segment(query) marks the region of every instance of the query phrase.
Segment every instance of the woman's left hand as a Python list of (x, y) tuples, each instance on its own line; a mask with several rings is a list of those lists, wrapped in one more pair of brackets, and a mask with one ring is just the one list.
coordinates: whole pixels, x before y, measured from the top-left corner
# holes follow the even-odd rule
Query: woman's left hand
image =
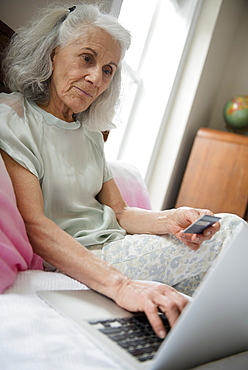
[(194, 222), (200, 217), (204, 215), (214, 215), (211, 211), (204, 209), (196, 209), (188, 207), (179, 207), (181, 208), (171, 210), (170, 227), (170, 233), (174, 235), (179, 239), (186, 245), (193, 250), (198, 250), (200, 246), (205, 240), (209, 240), (220, 228), (220, 223), (218, 222), (204, 230), (202, 234), (195, 234), (183, 233), (184, 229)]
[(123, 229), (124, 229), (130, 234), (143, 234), (162, 235), (171, 234), (175, 236), (179, 239), (186, 245), (193, 250), (198, 250), (203, 241), (210, 239), (220, 228), (219, 222), (208, 228), (201, 234), (187, 234), (182, 232), (200, 217), (204, 215), (214, 215), (210, 210), (202, 209), (196, 209), (188, 207), (181, 207), (176, 209), (164, 210), (159, 212), (132, 207), (128, 207), (121, 195), (121, 194), (113, 178), (103, 184), (101, 191), (97, 197), (98, 201), (110, 207), (114, 210), (117, 220)]

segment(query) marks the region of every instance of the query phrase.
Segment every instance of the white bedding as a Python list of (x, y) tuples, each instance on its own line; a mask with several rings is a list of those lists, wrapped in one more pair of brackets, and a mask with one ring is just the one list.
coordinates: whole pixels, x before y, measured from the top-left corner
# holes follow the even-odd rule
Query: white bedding
[(40, 298), (34, 293), (38, 290), (67, 289), (88, 289), (84, 285), (62, 274), (40, 271), (28, 271), (20, 272), (14, 285), (0, 296), (0, 320), (1, 324), (0, 335), (0, 370), (39, 370), (60, 369), (73, 370), (82, 369), (86, 370), (117, 369), (119, 368), (108, 356), (95, 346), (87, 336), (69, 320), (65, 318), (49, 306)]
[[(13, 286), (0, 296), (0, 370), (76, 370), (80, 369), (87, 370), (103, 370), (120, 369), (119, 365), (110, 358), (100, 348), (96, 346), (83, 330), (78, 328), (74, 323), (57, 312), (34, 293), (39, 290), (80, 289), (88, 289), (84, 285), (60, 273), (30, 270), (19, 273)], [(248, 370), (248, 352), (245, 353), (202, 366), (196, 369), (207, 370)]]

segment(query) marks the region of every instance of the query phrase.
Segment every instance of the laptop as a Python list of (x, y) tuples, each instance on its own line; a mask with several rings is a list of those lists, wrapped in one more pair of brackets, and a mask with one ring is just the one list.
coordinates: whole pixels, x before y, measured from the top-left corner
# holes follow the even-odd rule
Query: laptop
[[(50, 305), (70, 319), (92, 338), (97, 345), (114, 358), (122, 369), (147, 369), (151, 370), (170, 369), (190, 369), (194, 367), (248, 350), (248, 225), (244, 224), (238, 229), (226, 250), (208, 273), (198, 289), (193, 299), (186, 307), (164, 340), (160, 342), (156, 354), (146, 356), (146, 349), (151, 345), (157, 346), (157, 338), (150, 329), (151, 340), (144, 343), (142, 335), (147, 331), (146, 323), (141, 328), (136, 336), (140, 341), (139, 349), (125, 348), (125, 341), (122, 337), (121, 345), (115, 340), (116, 336), (120, 340), (123, 335), (129, 338), (134, 327), (134, 320), (143, 323), (144, 317), (129, 312), (119, 307), (110, 299), (92, 290), (60, 291), (41, 291), (37, 293)], [(129, 321), (128, 328), (118, 332), (119, 326)], [(143, 355), (137, 356), (140, 351)]]

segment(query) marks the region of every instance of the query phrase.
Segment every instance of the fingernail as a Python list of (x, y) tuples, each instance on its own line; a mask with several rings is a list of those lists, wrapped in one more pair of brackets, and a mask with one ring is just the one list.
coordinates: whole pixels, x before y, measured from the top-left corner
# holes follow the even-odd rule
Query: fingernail
[(158, 334), (159, 338), (164, 339), (166, 335), (166, 332), (162, 330), (161, 331), (160, 330)]
[(207, 232), (203, 235), (208, 236), (212, 233), (209, 231)]

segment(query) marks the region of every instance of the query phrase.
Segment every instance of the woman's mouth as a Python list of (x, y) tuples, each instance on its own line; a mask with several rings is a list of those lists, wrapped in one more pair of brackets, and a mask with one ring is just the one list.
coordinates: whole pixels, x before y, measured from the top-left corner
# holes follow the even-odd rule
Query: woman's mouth
[(93, 98), (93, 95), (91, 93), (81, 89), (82, 88), (80, 88), (76, 86), (74, 87), (83, 94), (89, 97), (89, 98)]

